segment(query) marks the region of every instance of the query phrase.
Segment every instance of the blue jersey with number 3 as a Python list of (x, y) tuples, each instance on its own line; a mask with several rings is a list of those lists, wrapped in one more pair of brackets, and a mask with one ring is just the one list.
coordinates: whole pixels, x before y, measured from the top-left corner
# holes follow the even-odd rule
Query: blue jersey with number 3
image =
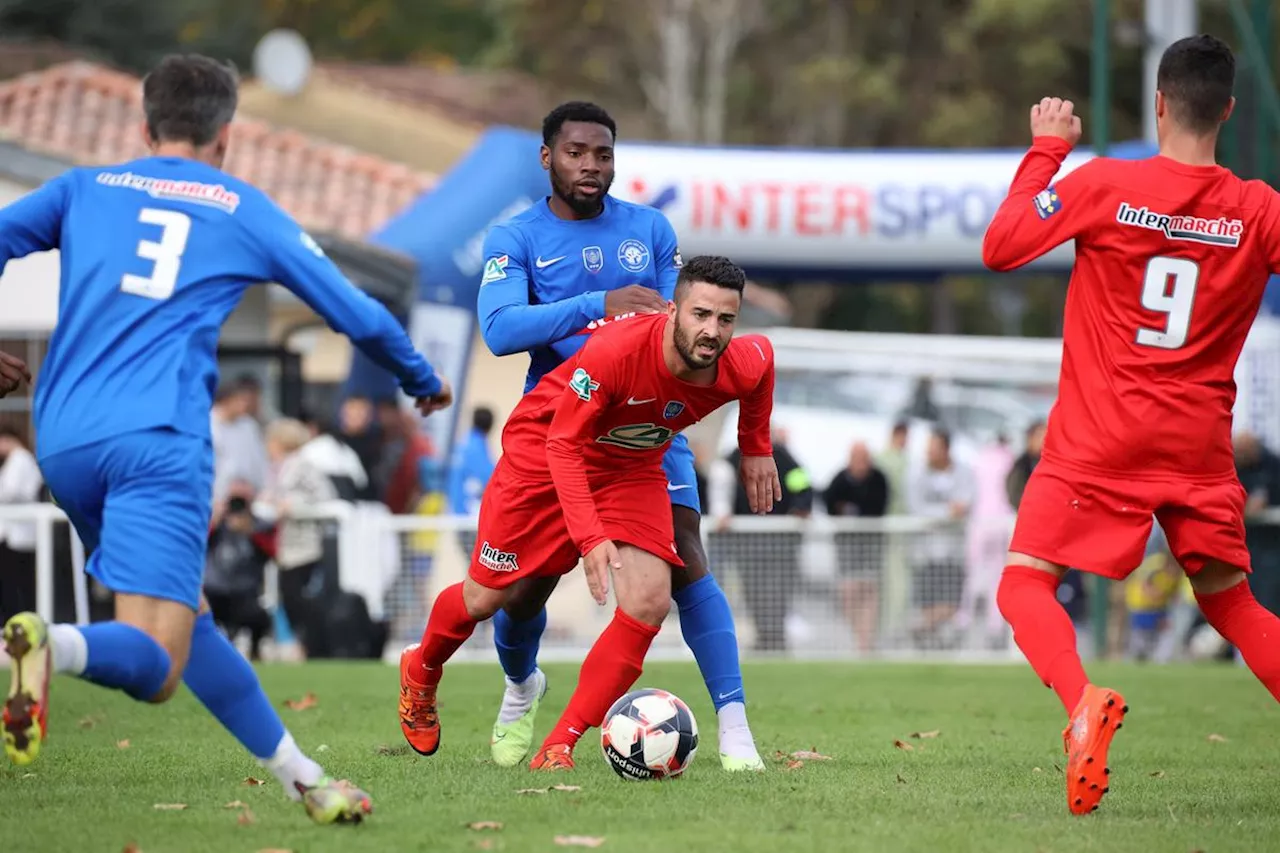
[(221, 326), (250, 285), (275, 281), (287, 287), (376, 362), (397, 375), (410, 396), (429, 396), (439, 391), (441, 383), (390, 312), (351, 284), (302, 228), (262, 192), (210, 166), (189, 159), (151, 157), (116, 166), (72, 169), (0, 211), (0, 269), (11, 259), (46, 250), (60, 249), (61, 263), (58, 322), (36, 384), (35, 425), (40, 457), (130, 432), (160, 428), (207, 437), (210, 430), (210, 408), (217, 381), (216, 349)]

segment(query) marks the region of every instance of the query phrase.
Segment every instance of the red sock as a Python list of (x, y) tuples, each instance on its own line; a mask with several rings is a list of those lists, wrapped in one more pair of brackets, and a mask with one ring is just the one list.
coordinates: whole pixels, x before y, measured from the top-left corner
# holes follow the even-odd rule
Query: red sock
[(471, 635), (478, 623), (468, 614), (464, 600), (462, 582), (447, 588), (440, 593), (433, 605), (417, 654), (424, 669), (426, 686), (435, 686), (439, 681), (443, 665)]
[(593, 646), (581, 667), (578, 685), (565, 711), (542, 745), (565, 744), (573, 746), (588, 728), (599, 726), (611, 705), (633, 685), (642, 672), (644, 658), (659, 628), (642, 623), (625, 614), (621, 609), (616, 609), (614, 617)]
[(1056, 598), (1056, 590), (1061, 580), (1051, 573), (1024, 566), (1011, 565), (1005, 568), (997, 592), (997, 606), (1012, 628), (1015, 641), (1041, 680), (1055, 691), (1070, 715), (1080, 700), (1088, 683), (1077, 649), (1075, 631), (1068, 615)]
[(1226, 590), (1206, 595), (1197, 594), (1196, 599), (1208, 622), (1229, 642), (1238, 649), (1249, 668), (1275, 698), (1280, 701), (1280, 619), (1257, 602), (1246, 580)]

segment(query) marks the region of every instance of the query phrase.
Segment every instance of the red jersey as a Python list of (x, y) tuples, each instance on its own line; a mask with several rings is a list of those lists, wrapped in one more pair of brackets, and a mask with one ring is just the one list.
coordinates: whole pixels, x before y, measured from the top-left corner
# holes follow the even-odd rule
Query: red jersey
[(733, 339), (720, 358), (714, 382), (708, 385), (693, 384), (673, 376), (663, 358), (663, 336), (668, 320), (665, 314), (639, 316), (599, 326), (575, 355), (542, 378), (514, 409), (504, 428), (502, 442), (507, 463), (523, 478), (554, 482), (571, 537), (584, 554), (606, 538), (592, 496), (592, 487), (625, 480), (665, 480), (661, 459), (672, 437), (732, 400), (740, 400), (739, 447), (748, 456), (772, 456), (770, 432), (774, 383), (773, 349), (766, 337), (748, 334)]
[(1161, 156), (1131, 162), (1100, 157), (1081, 166), (1053, 185), (1049, 184), (1071, 148), (1063, 139), (1037, 136), (986, 233), (983, 246), (984, 264), (1001, 272), (1021, 266), (1074, 238), (1075, 258), (1066, 304), (1058, 398), (1049, 420), (1043, 456), (1079, 468), (1134, 477), (1208, 479), (1235, 476), (1230, 427), (1235, 396), (1234, 370), (1271, 273), (1280, 269), (1280, 198), (1265, 182), (1241, 180), (1223, 167), (1185, 165)]

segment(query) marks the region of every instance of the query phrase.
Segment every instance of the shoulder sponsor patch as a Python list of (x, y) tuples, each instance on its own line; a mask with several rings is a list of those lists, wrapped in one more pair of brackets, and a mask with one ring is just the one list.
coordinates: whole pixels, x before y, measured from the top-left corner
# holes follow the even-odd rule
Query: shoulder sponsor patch
[(481, 284), (483, 285), (507, 278), (505, 270), (509, 262), (509, 256), (505, 254), (490, 259), (485, 262)]
[(1033, 204), (1039, 217), (1044, 220), (1062, 210), (1062, 203), (1053, 185), (1037, 194), (1033, 199)]
[(568, 386), (583, 402), (590, 401), (592, 392), (596, 390), (600, 387), (598, 382), (594, 381), (588, 373), (583, 368), (577, 368), (574, 372)]
[(683, 266), (683, 262), (682, 255), (678, 247), (673, 256), (672, 267), (675, 269), (681, 269)]

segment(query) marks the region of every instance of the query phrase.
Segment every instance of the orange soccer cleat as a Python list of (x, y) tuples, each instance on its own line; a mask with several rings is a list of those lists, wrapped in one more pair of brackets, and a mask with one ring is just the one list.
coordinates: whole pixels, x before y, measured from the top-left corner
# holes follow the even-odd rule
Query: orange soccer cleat
[(400, 689), (399, 714), (402, 731), (408, 743), (415, 751), (424, 756), (431, 756), (438, 750), (441, 734), (436, 701), (436, 687), (425, 684), (421, 672), (422, 668), (416, 657), (416, 645), (403, 650), (400, 662)]
[(1063, 734), (1065, 752), (1068, 756), (1066, 772), (1068, 806), (1072, 814), (1083, 815), (1096, 810), (1104, 794), (1108, 793), (1110, 768), (1107, 764), (1108, 750), (1115, 733), (1121, 728), (1128, 707), (1121, 695), (1114, 690), (1088, 685), (1075, 709)]
[(575, 764), (572, 753), (572, 748), (566, 744), (554, 744), (541, 748), (530, 762), (530, 771), (552, 771), (571, 770), (575, 768)]

